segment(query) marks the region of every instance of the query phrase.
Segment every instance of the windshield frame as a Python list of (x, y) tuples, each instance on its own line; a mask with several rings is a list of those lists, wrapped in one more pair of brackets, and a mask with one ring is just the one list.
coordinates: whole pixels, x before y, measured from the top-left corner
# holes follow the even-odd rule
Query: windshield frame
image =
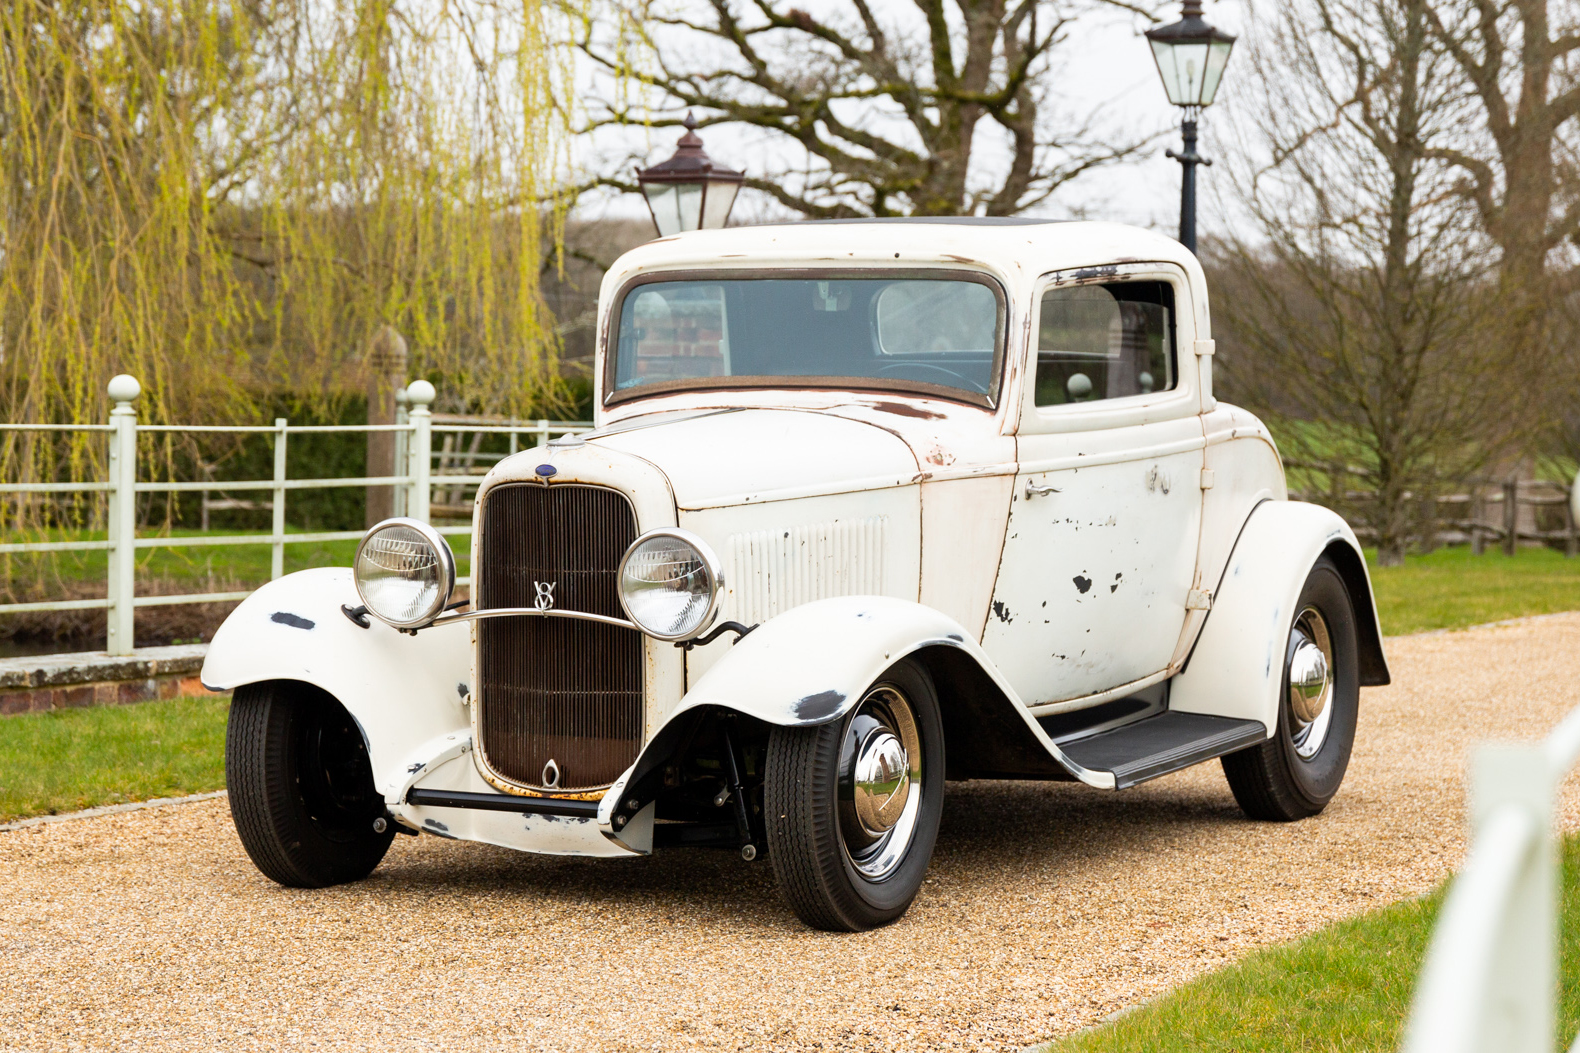
[[(761, 390), (844, 390), (907, 394), (958, 402), (994, 411), (999, 407), (1003, 391), (1010, 302), (1001, 280), (989, 273), (975, 269), (931, 267), (846, 267), (693, 268), (651, 271), (632, 277), (618, 289), (604, 323), (601, 403), (606, 407), (642, 398), (682, 392)], [(628, 297), (645, 284), (682, 281), (721, 282), (755, 280), (812, 281), (867, 280), (933, 280), (968, 281), (988, 287), (997, 303), (990, 389), (986, 393), (914, 380), (848, 376), (768, 375), (684, 378), (637, 385), (622, 390), (615, 387), (621, 317)]]

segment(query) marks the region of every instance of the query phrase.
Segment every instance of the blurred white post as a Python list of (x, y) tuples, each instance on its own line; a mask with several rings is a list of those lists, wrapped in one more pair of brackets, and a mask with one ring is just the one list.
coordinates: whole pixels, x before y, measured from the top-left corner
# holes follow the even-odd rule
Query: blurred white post
[(284, 575), (286, 489), (283, 485), (287, 477), (287, 418), (275, 418), (274, 463), (272, 510), (271, 581)]
[(540, 419), (538, 423), (537, 437), (539, 446), (546, 446), (550, 440), (549, 423), (548, 419)]
[(1566, 544), (1566, 556), (1576, 555), (1576, 535), (1580, 530), (1580, 471), (1577, 471), (1575, 478), (1571, 485), (1569, 495), (1570, 517), (1570, 536)]
[[(394, 474), (410, 474), (410, 431), (399, 430), (394, 433), (395, 459), (394, 457)], [(409, 401), (408, 391), (404, 386), (395, 391), (396, 411), (395, 422), (398, 427), (405, 428), (410, 424)], [(393, 516), (407, 516), (410, 486), (396, 486), (393, 490), (394, 507)]]
[(432, 446), (432, 422), (429, 407), (436, 397), (435, 387), (427, 380), (417, 380), (408, 385), (407, 392), (410, 405), (409, 415), (415, 430), (411, 433), (410, 470), (412, 481), (408, 501), (408, 516), (426, 523), (430, 520), (430, 485)]
[(1473, 758), (1470, 802), (1473, 812), (1473, 831), (1487, 828), (1498, 813), (1512, 810), (1523, 814), (1535, 828), (1535, 839), (1512, 887), (1502, 929), (1491, 954), (1486, 1010), (1480, 1026), (1486, 1049), (1518, 1053), (1546, 1053), (1553, 1049), (1555, 1032), (1554, 1001), (1557, 994), (1559, 866), (1552, 831), (1554, 795), (1561, 773), (1553, 771), (1541, 744), (1490, 744), (1479, 748)]
[(1474, 755), (1470, 773), (1471, 847), (1462, 871), (1449, 890), (1420, 975), (1403, 1046), (1406, 1053), (1549, 1053), (1553, 1049), (1557, 974), (1558, 867), (1551, 827), (1555, 786), (1574, 759), (1555, 766), (1551, 751), (1556, 735), (1546, 744), (1494, 744), (1481, 746)]
[(106, 391), (114, 404), (109, 420), (113, 428), (109, 467), (110, 497), (107, 522), (107, 535), (110, 542), (107, 593), (109, 601), (107, 628), (107, 652), (119, 655), (131, 654), (134, 649), (134, 621), (136, 498), (135, 494), (137, 425), (136, 412), (132, 404), (141, 395), (140, 383), (131, 375), (121, 374), (110, 381)]

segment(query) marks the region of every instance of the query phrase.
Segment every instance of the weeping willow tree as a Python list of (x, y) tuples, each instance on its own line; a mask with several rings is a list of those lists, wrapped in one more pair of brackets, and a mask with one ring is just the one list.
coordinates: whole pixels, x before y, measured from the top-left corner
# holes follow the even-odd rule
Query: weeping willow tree
[[(283, 389), (326, 402), (360, 387), (359, 363), (371, 335), (388, 324), (406, 336), (415, 373), (441, 377), (449, 403), (509, 412), (556, 403), (556, 342), (538, 287), (541, 258), (559, 237), (551, 181), (562, 146), (550, 92), (556, 72), (535, 0), (11, 0), (0, 12), (0, 411), (6, 420), (62, 423), (104, 420), (108, 378), (127, 371), (143, 381), (142, 420), (160, 423), (237, 422), (259, 414), (259, 391)], [(87, 434), (59, 442), (8, 432), (0, 451), (0, 479), (76, 478), (102, 470), (103, 436)], [(6, 530), (85, 519), (92, 506), (8, 504)], [(152, 460), (173, 463), (168, 443)]]

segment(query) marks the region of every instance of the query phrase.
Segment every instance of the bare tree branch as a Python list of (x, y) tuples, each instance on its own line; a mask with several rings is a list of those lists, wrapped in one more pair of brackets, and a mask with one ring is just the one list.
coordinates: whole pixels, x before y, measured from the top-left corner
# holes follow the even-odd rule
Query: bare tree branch
[[(808, 158), (806, 169), (755, 173), (747, 185), (807, 217), (906, 214), (1015, 214), (1047, 201), (1071, 180), (1132, 155), (1152, 142), (1152, 137), (1103, 135), (1091, 124), (1072, 126), (1049, 106), (1045, 82), (1073, 11), (1062, 6), (1049, 18), (1040, 0), (914, 0), (914, 7), (884, 15), (909, 20), (909, 27), (887, 26), (867, 0), (846, 0), (847, 6), (816, 17), (787, 0), (711, 0), (690, 11), (656, 10), (653, 0), (606, 0), (608, 17), (571, 18), (579, 51), (618, 82), (653, 88), (666, 102), (655, 118), (639, 117), (611, 98), (594, 110), (587, 129), (624, 124), (670, 127), (684, 109), (695, 109), (702, 126), (730, 123), (762, 129), (798, 146)], [(1107, 7), (1155, 20), (1151, 9), (1114, 0), (1079, 0), (1085, 10)], [(1008, 166), (982, 163), (988, 144), (1008, 140)], [(981, 134), (991, 126), (1003, 131), (1003, 139)]]

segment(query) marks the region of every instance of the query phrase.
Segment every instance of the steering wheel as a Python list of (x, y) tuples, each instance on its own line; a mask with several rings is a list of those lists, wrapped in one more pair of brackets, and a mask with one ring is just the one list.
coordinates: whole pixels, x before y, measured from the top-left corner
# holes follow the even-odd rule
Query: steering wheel
[[(987, 394), (987, 387), (953, 370), (933, 364), (918, 362), (897, 362), (882, 366), (877, 371), (878, 376), (912, 370), (943, 374), (959, 383), (949, 383), (945, 386), (965, 388), (983, 394)], [(932, 382), (926, 376), (917, 378), (923, 382)]]

